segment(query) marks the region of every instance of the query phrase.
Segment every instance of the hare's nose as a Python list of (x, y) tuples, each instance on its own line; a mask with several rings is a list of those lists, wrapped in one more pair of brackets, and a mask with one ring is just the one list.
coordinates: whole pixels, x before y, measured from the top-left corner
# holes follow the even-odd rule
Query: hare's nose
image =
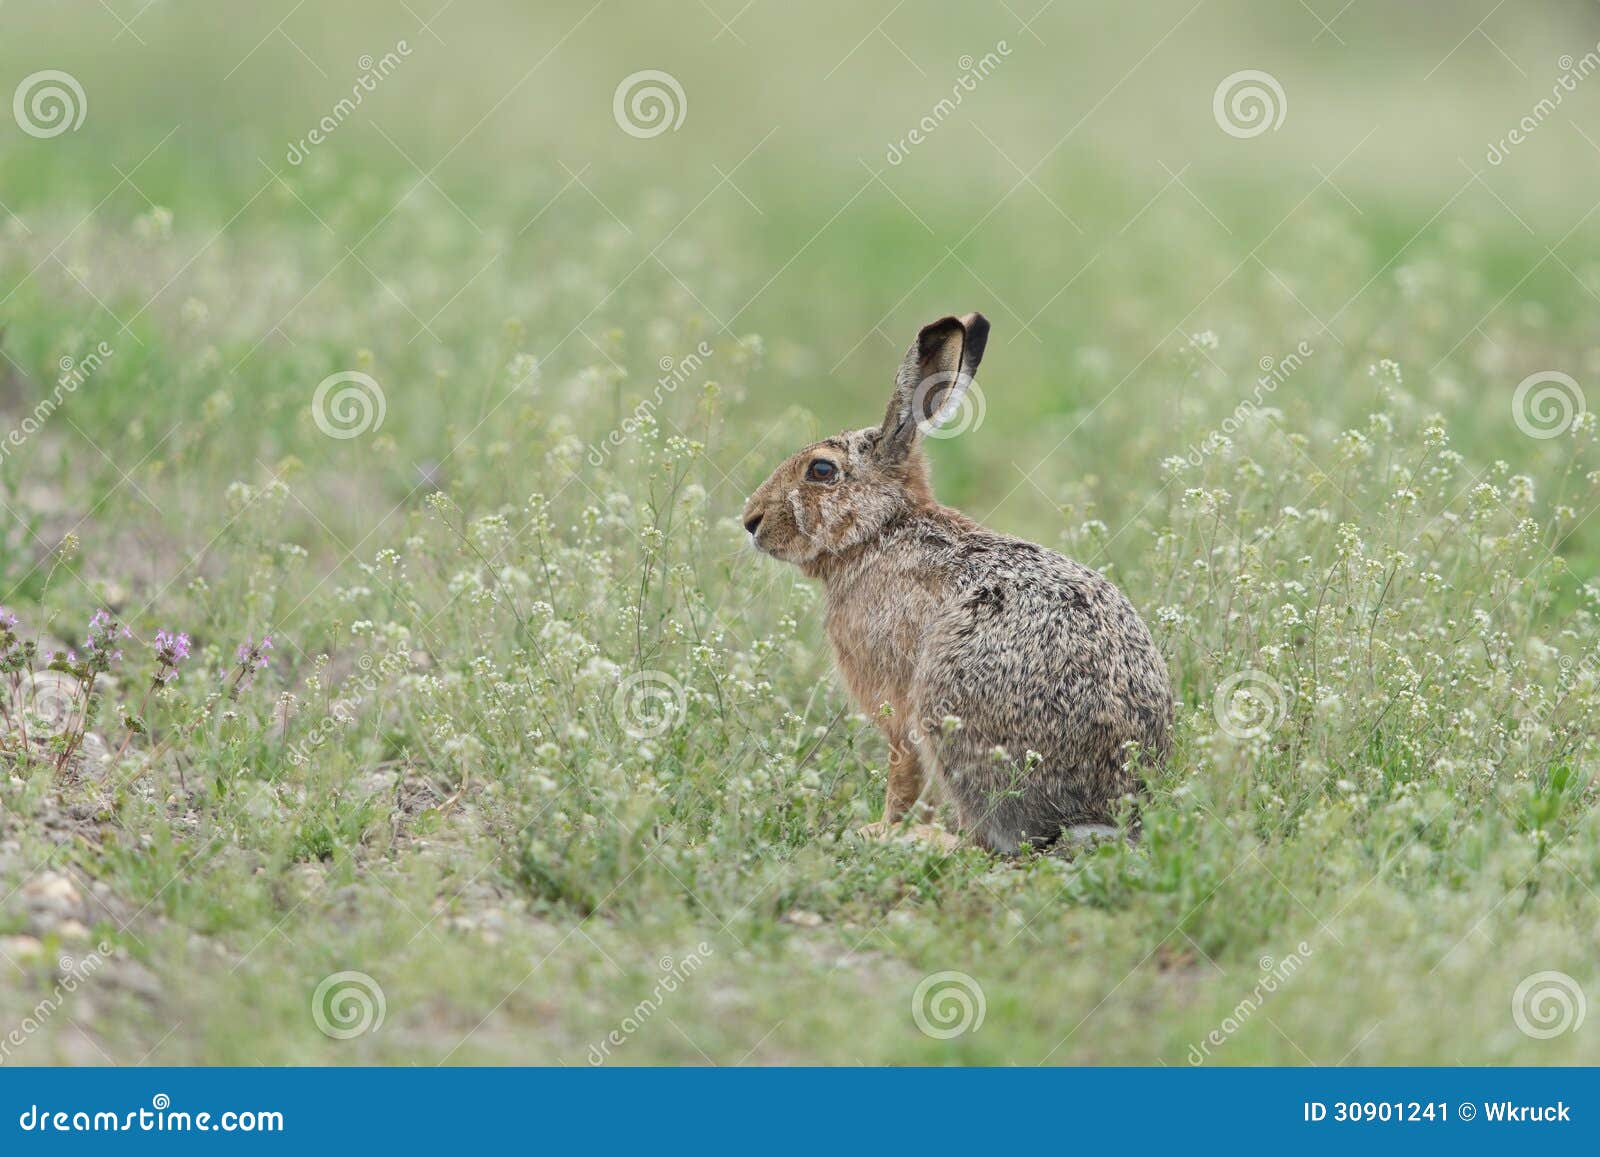
[(763, 515), (758, 513), (744, 520), (743, 524), (748, 533), (754, 535), (763, 519)]

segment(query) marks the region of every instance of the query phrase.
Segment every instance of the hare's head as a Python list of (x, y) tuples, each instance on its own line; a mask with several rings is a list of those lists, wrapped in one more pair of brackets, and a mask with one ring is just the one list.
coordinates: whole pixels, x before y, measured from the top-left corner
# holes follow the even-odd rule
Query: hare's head
[(755, 546), (769, 554), (808, 569), (874, 538), (905, 512), (933, 502), (926, 463), (920, 448), (921, 434), (953, 416), (970, 388), (985, 347), (989, 324), (981, 314), (945, 317), (924, 327), (911, 345), (897, 375), (882, 425), (842, 433), (806, 447), (783, 462), (747, 501), (741, 518)]

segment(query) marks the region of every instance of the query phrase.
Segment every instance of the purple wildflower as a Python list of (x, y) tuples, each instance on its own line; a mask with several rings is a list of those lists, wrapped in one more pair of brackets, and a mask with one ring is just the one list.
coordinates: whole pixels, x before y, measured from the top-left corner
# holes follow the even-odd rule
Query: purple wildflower
[(273, 648), (271, 635), (264, 635), (259, 644), (253, 642), (253, 635), (237, 647), (236, 654), (237, 661), (244, 667), (258, 670), (266, 667), (268, 662), (265, 653)]
[(102, 608), (96, 611), (89, 623), (85, 645), (89, 652), (87, 661), (90, 667), (97, 671), (108, 671), (112, 663), (122, 660), (122, 650), (114, 644), (117, 640), (132, 638), (131, 631), (125, 626), (120, 624), (108, 610)]
[(162, 683), (170, 682), (176, 677), (178, 664), (190, 656), (191, 638), (185, 633), (174, 634), (165, 630), (158, 630), (155, 639), (157, 670), (155, 676), (156, 681)]
[(12, 630), (17, 626), (19, 621), (17, 616), (3, 607), (0, 607), (0, 629), (8, 630)]
[(250, 635), (236, 650), (236, 658), (240, 668), (234, 686), (235, 693), (240, 690), (251, 686), (256, 672), (267, 667), (269, 661), (265, 653), (273, 649), (272, 636), (264, 635), (258, 644)]

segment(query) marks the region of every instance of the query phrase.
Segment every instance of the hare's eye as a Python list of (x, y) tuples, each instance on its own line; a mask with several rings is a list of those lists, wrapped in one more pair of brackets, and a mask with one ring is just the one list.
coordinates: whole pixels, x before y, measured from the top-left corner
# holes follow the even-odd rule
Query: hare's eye
[(838, 468), (834, 463), (825, 459), (815, 459), (808, 465), (806, 475), (807, 481), (824, 482), (830, 482), (836, 479)]

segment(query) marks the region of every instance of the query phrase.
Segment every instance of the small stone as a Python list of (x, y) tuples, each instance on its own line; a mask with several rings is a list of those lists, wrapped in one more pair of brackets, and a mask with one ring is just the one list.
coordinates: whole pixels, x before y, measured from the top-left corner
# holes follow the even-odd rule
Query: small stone
[(381, 770), (367, 773), (360, 782), (358, 789), (360, 795), (364, 798), (392, 794), (400, 778), (398, 772), (391, 770)]
[(63, 920), (79, 918), (83, 913), (83, 902), (81, 894), (71, 880), (63, 874), (49, 871), (39, 874), (22, 886), (19, 892), (22, 907), (27, 912), (27, 930), (38, 935), (49, 933)]
[(792, 909), (781, 918), (781, 922), (800, 927), (810, 928), (819, 926), (823, 923), (823, 919), (818, 913), (796, 908)]
[(306, 901), (322, 892), (327, 887), (326, 870), (321, 863), (298, 863), (287, 874), (286, 881), (288, 888), (297, 901)]
[(113, 962), (106, 973), (106, 983), (129, 992), (151, 1002), (159, 1001), (163, 993), (163, 987), (157, 976), (147, 968), (135, 961), (124, 957)]
[(58, 909), (77, 906), (81, 901), (81, 896), (71, 880), (59, 873), (44, 871), (24, 885), (21, 890), (23, 899), (36, 906), (46, 906)]
[(42, 943), (35, 937), (24, 935), (0, 937), (0, 959), (8, 959), (19, 964), (38, 958), (43, 952)]
[(76, 919), (69, 919), (60, 923), (55, 930), (63, 941), (74, 942), (82, 942), (88, 940), (90, 936), (89, 929)]
[(75, 762), (78, 770), (93, 780), (102, 780), (111, 764), (112, 754), (105, 740), (99, 734), (88, 732), (83, 736)]

